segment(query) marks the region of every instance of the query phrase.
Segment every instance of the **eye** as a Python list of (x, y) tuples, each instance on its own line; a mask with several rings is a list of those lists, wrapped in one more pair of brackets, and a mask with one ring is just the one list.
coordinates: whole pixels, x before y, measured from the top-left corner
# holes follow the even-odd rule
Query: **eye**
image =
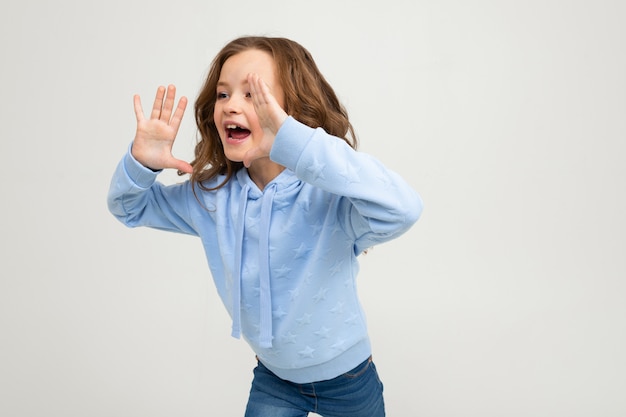
[(217, 100), (224, 99), (228, 97), (228, 93), (224, 92), (218, 92), (217, 95)]

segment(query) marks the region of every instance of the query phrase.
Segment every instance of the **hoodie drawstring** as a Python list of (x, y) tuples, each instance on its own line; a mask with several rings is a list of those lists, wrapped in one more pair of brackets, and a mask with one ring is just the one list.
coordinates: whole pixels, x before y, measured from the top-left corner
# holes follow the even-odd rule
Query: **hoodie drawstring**
[(245, 215), (247, 206), (249, 186), (245, 184), (241, 189), (237, 224), (236, 229), (235, 258), (232, 294), (232, 308), (233, 316), (232, 331), (231, 335), (236, 338), (240, 338), (241, 332), (241, 280), (242, 258), (244, 233)]
[[(269, 256), (269, 236), (273, 201), (276, 190), (276, 184), (269, 184), (265, 189), (262, 200), (259, 230), (259, 262), (260, 318), (260, 332), (259, 345), (263, 348), (272, 348), (272, 313)], [(237, 224), (236, 229), (235, 260), (233, 281), (232, 302), (233, 319), (232, 328), (232, 337), (239, 338), (241, 334), (241, 291), (244, 229), (248, 198), (249, 186), (245, 184), (241, 190)]]
[(261, 219), (259, 239), (259, 244), (260, 306), (260, 338), (259, 343), (262, 348), (272, 348), (272, 311), (270, 285), (269, 246), (269, 235), (273, 200), (276, 190), (276, 184), (271, 184), (266, 187), (263, 197), (261, 212)]

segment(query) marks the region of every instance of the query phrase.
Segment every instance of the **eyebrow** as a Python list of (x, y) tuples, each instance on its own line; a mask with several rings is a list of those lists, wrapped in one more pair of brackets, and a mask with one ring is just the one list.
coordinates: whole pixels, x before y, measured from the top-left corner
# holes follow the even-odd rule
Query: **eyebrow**
[[(229, 86), (229, 83), (225, 81), (218, 81), (217, 84), (218, 87), (223, 86)], [(244, 85), (248, 84), (248, 81), (246, 80), (241, 84)]]

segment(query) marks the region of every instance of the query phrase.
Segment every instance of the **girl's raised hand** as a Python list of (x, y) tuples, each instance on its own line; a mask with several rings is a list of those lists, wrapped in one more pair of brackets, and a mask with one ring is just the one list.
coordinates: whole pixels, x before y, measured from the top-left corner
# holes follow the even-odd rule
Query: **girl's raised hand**
[(182, 120), (187, 103), (186, 97), (181, 97), (174, 111), (174, 106), (176, 89), (174, 85), (169, 85), (167, 90), (162, 86), (158, 88), (151, 114), (149, 119), (145, 119), (139, 95), (134, 95), (134, 106), (137, 122), (137, 129), (131, 152), (134, 158), (143, 165), (153, 170), (172, 168), (187, 173), (192, 173), (192, 166), (187, 162), (174, 158), (172, 154), (172, 147)]
[(244, 157), (243, 163), (247, 168), (257, 159), (268, 157), (276, 134), (281, 126), (288, 116), (279, 104), (267, 85), (257, 74), (248, 74), (248, 81), (254, 108), (258, 118), (260, 126), (263, 128), (264, 136), (262, 141), (259, 146), (248, 151)]

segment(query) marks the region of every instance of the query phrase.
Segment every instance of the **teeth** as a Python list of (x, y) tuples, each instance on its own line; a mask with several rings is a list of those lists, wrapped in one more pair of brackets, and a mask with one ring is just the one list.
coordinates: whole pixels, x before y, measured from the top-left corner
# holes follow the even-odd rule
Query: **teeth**
[(225, 126), (227, 127), (225, 128), (230, 129), (235, 129), (239, 126), (232, 124), (230, 124)]

